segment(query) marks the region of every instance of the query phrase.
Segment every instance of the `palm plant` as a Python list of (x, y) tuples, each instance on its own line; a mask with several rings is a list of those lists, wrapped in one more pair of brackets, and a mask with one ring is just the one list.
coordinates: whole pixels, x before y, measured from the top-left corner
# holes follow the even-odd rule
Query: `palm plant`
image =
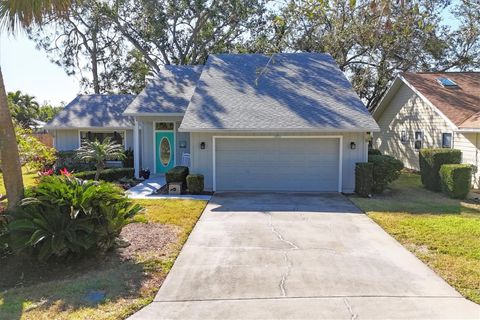
[(80, 160), (88, 162), (94, 162), (96, 167), (95, 180), (98, 180), (101, 172), (105, 167), (105, 161), (110, 160), (123, 160), (125, 157), (124, 147), (118, 143), (112, 142), (110, 138), (108, 137), (101, 142), (97, 140), (91, 141), (85, 141), (83, 145), (78, 149), (77, 148), (76, 157)]
[[(23, 197), (24, 191), (20, 159), (13, 125), (4, 84), (2, 71), (0, 67), (0, 156), (4, 182), (7, 193), (8, 203), (9, 208), (16, 206)], [(0, 3), (0, 30), (13, 34), (19, 28), (25, 28), (34, 24), (41, 25), (45, 17), (52, 16), (61, 17), (67, 12), (73, 0), (2, 0)]]

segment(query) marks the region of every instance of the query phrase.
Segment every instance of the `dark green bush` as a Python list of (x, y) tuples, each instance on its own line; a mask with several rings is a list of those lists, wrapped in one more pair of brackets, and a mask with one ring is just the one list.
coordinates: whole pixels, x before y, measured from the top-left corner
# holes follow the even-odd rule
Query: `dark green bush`
[(382, 193), (386, 186), (398, 178), (403, 167), (403, 163), (393, 157), (386, 155), (369, 155), (368, 161), (373, 164), (373, 185), (372, 189), (374, 193)]
[(439, 174), (440, 175), (442, 191), (446, 194), (453, 198), (464, 199), (468, 194), (471, 188), (472, 166), (467, 164), (446, 164), (441, 166)]
[[(119, 179), (126, 178), (130, 179), (134, 178), (134, 168), (112, 168), (103, 170), (100, 174), (99, 180), (110, 182), (118, 181)], [(95, 176), (96, 171), (87, 171), (83, 172), (74, 173), (73, 176), (80, 179), (87, 180), (93, 180)]]
[(381, 155), (383, 154), (379, 151), (381, 150), (376, 149), (368, 149), (368, 155)]
[(355, 172), (355, 191), (359, 196), (367, 197), (371, 195), (373, 186), (373, 167), (374, 167), (373, 163), (356, 163)]
[(200, 174), (189, 174), (186, 179), (187, 183), (187, 187), (190, 193), (195, 194), (199, 194), (203, 192), (204, 190), (204, 176)]
[(133, 168), (134, 166), (134, 153), (132, 149), (130, 148), (124, 151), (125, 157), (122, 161), (123, 161), (123, 167), (126, 168)]
[(18, 209), (10, 213), (11, 221), (7, 224), (8, 234), (8, 245), (16, 253), (27, 251), (43, 261), (53, 257), (61, 258), (75, 255), (79, 256), (87, 253), (104, 252), (113, 246), (115, 240), (124, 226), (130, 222), (134, 215), (143, 210), (138, 204), (134, 205), (124, 194), (123, 190), (110, 183), (94, 181), (85, 181), (71, 177), (59, 176), (48, 176), (42, 178), (39, 184), (28, 192), (29, 198), (25, 198)]
[(184, 187), (186, 187), (186, 183), (187, 183), (186, 179), (189, 173), (189, 168), (185, 166), (176, 166), (168, 171), (165, 176), (166, 177), (166, 181), (167, 183), (176, 182), (182, 182)]
[(460, 150), (443, 148), (431, 148), (429, 149), (421, 149), (419, 152), (419, 160), (421, 175), (421, 180), (423, 185), (428, 189), (434, 191), (441, 191), (441, 183), (439, 173), (441, 166), (445, 164), (460, 164), (462, 159), (462, 154)]
[(95, 169), (94, 163), (88, 163), (80, 160), (76, 158), (76, 151), (57, 151), (57, 158), (55, 166), (57, 173), (61, 169), (65, 168), (70, 172), (74, 172), (89, 171)]

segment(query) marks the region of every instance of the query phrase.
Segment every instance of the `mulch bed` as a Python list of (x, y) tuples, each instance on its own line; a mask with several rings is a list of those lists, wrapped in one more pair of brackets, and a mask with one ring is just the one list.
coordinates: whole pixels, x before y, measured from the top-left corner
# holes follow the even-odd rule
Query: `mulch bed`
[(41, 263), (34, 259), (11, 255), (0, 254), (0, 290), (4, 290), (10, 288), (20, 286), (27, 286), (52, 280), (62, 280), (74, 278), (94, 270), (105, 270), (126, 261), (131, 261), (136, 256), (144, 254), (160, 258), (169, 254), (172, 246), (170, 245), (176, 243), (178, 239), (179, 229), (178, 227), (156, 223), (133, 223), (124, 227), (121, 233), (120, 238), (127, 241), (129, 245), (125, 247), (114, 248), (102, 256), (92, 256), (79, 259), (73, 258), (68, 261), (53, 261), (48, 263)]

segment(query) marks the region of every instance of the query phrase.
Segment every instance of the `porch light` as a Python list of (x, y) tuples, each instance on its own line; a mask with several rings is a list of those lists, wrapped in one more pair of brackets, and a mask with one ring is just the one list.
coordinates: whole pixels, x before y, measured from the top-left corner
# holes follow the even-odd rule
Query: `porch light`
[(206, 147), (206, 143), (205, 142), (201, 142), (200, 145), (200, 149), (204, 150)]
[(356, 143), (355, 142), (351, 142), (350, 145), (350, 149), (354, 150), (355, 148), (356, 150)]

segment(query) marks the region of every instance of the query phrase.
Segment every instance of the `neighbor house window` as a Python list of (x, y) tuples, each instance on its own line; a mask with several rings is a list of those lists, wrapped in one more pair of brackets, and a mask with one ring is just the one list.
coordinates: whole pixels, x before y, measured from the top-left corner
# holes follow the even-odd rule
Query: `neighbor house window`
[(423, 133), (420, 131), (415, 131), (415, 139), (414, 144), (415, 150), (420, 150), (423, 146)]
[(407, 141), (407, 132), (405, 131), (401, 131), (400, 135), (400, 139), (402, 143), (406, 143)]
[(452, 148), (452, 134), (450, 133), (442, 133), (442, 148)]
[(83, 145), (85, 141), (93, 141), (97, 140), (101, 142), (102, 142), (108, 137), (114, 142), (123, 145), (125, 140), (124, 133), (123, 131), (104, 132), (84, 131), (80, 131), (80, 140), (82, 145)]

